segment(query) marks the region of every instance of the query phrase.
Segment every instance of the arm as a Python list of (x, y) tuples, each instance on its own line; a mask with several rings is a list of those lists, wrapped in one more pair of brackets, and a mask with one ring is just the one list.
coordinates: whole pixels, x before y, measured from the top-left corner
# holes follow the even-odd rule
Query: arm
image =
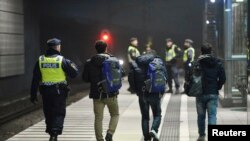
[(191, 62), (192, 59), (194, 55), (194, 52), (191, 50), (189, 50), (188, 53), (188, 58), (187, 62)]
[(30, 99), (32, 103), (36, 103), (34, 102), (37, 101), (37, 93), (39, 86), (39, 84), (41, 80), (41, 74), (39, 66), (39, 62), (38, 61), (35, 65), (34, 69), (33, 70), (33, 75), (31, 87)]
[(72, 78), (75, 78), (79, 73), (79, 71), (76, 65), (76, 64), (71, 61), (67, 59), (63, 58), (62, 67), (66, 74), (68, 76)]
[(220, 62), (219, 67), (218, 80), (218, 90), (220, 90), (226, 81), (226, 77), (224, 68), (222, 64)]

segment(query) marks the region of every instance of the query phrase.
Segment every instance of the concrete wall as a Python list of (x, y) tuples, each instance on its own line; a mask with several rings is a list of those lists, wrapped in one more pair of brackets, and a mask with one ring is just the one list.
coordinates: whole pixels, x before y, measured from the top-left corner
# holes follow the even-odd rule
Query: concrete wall
[[(23, 26), (24, 32), (24, 57), (25, 63), (24, 61), (25, 67), (24, 74), (17, 75), (8, 77), (0, 78), (0, 98), (2, 99), (8, 97), (20, 95), (27, 94), (27, 91), (30, 87), (31, 76), (34, 63), (40, 51), (39, 46), (40, 46), (39, 25), (39, 14), (38, 3), (32, 0), (26, 0), (23, 2), (24, 24), (24, 28)], [(17, 62), (20, 60), (16, 60)], [(22, 65), (24, 64), (19, 64)]]

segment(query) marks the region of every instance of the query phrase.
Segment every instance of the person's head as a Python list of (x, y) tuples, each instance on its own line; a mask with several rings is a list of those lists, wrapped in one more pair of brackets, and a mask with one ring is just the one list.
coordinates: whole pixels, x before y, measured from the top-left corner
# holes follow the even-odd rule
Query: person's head
[(95, 44), (95, 48), (97, 52), (98, 53), (106, 53), (107, 51), (107, 43), (105, 41), (99, 40), (98, 41), (97, 40)]
[(150, 53), (151, 51), (151, 47), (150, 46), (146, 46), (146, 53)]
[(51, 38), (53, 39), (49, 39), (47, 42), (48, 49), (49, 48), (51, 48), (59, 52), (61, 52), (61, 40), (60, 40), (56, 38)]
[(211, 54), (212, 52), (212, 45), (209, 43), (203, 43), (201, 47), (201, 53), (204, 54)]
[(135, 47), (139, 46), (138, 45), (138, 39), (136, 37), (132, 37), (130, 40), (130, 44)]
[(167, 37), (166, 42), (167, 47), (172, 47), (173, 44), (173, 40), (170, 38), (168, 38)]
[(184, 42), (184, 47), (188, 48), (192, 46), (193, 42), (191, 39), (186, 39)]

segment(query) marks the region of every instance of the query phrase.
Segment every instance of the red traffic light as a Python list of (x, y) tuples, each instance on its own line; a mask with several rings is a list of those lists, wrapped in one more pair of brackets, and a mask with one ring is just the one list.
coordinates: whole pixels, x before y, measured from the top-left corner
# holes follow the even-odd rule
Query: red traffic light
[(111, 36), (108, 30), (103, 30), (101, 33), (100, 39), (106, 42), (110, 42), (111, 38)]
[(102, 36), (102, 38), (104, 41), (108, 41), (109, 39), (109, 35), (105, 34)]

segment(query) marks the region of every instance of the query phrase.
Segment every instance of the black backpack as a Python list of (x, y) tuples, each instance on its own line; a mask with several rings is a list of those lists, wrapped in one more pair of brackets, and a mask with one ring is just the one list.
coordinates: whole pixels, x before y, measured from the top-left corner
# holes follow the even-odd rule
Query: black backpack
[(197, 61), (193, 63), (193, 66), (190, 73), (189, 72), (190, 77), (189, 81), (185, 85), (185, 90), (188, 96), (192, 97), (196, 97), (200, 95), (202, 95), (203, 91), (202, 85), (203, 75), (202, 68), (200, 64), (200, 60), (197, 60)]

